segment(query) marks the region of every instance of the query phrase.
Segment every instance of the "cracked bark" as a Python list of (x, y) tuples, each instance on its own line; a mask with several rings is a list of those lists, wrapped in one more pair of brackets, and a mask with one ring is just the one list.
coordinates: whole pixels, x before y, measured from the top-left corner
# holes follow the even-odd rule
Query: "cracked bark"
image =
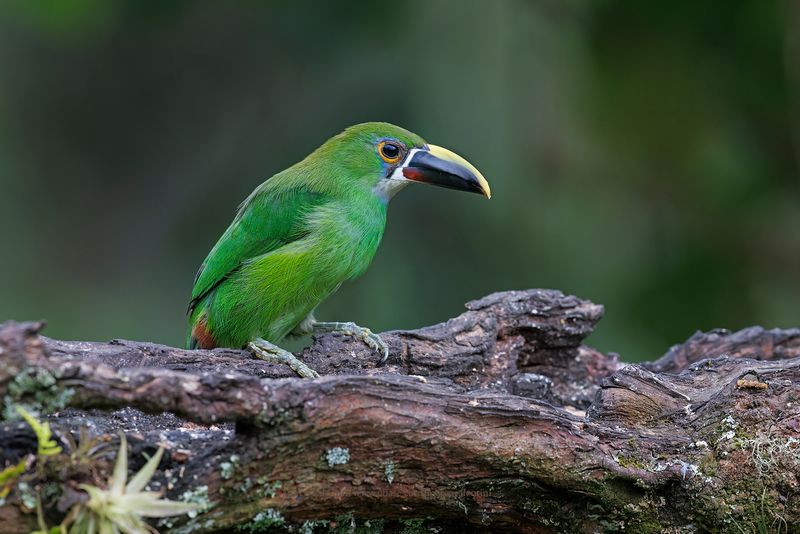
[[(211, 533), (249, 524), (259, 512), (279, 513), (285, 530), (316, 521), (316, 530), (382, 525), (387, 532), (422, 526), (454, 531), (592, 532), (624, 528), (630, 532), (731, 531), (800, 525), (800, 330), (765, 330), (756, 326), (734, 333), (719, 330), (696, 334), (652, 363), (629, 365), (582, 344), (604, 312), (599, 305), (554, 291), (532, 290), (497, 293), (467, 304), (467, 312), (442, 324), (416, 330), (383, 333), (391, 354), (385, 365), (363, 344), (334, 334), (316, 338), (301, 358), (325, 376), (314, 381), (295, 378), (287, 368), (268, 364), (237, 350), (189, 351), (148, 343), (121, 341), (102, 343), (58, 341), (40, 335), (41, 324), (8, 322), (0, 328), (0, 394), (6, 409), (13, 401), (47, 406), (64, 399), (67, 405), (47, 418), (60, 437), (88, 425), (92, 432), (116, 443), (115, 432), (124, 429), (131, 443), (132, 471), (162, 442), (169, 448), (154, 482), (174, 499), (205, 485), (212, 508), (192, 519), (178, 518), (171, 528)], [(18, 421), (0, 424), (0, 469), (37, 450), (34, 434)], [(26, 509), (15, 486), (0, 509), (0, 530), (27, 533), (35, 524), (35, 515)], [(20, 388), (20, 376), (52, 376), (45, 386)], [(46, 505), (48, 519), (56, 524), (65, 510)], [(98, 469), (109, 470), (110, 455)], [(57, 480), (63, 489), (75, 481)]]

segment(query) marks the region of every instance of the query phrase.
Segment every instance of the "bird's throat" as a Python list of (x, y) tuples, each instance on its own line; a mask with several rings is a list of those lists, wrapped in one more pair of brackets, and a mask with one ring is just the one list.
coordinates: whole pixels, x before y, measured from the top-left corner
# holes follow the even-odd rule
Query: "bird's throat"
[(390, 178), (385, 178), (380, 180), (373, 189), (373, 191), (383, 202), (388, 203), (391, 198), (399, 191), (408, 185), (410, 183), (405, 180), (394, 179)]

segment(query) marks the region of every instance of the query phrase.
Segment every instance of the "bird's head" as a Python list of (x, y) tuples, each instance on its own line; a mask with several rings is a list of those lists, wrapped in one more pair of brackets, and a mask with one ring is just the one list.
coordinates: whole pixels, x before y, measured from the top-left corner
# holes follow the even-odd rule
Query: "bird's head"
[(478, 170), (464, 158), (445, 148), (427, 143), (420, 136), (388, 123), (371, 122), (351, 126), (324, 144), (317, 152), (322, 158), (335, 160), (332, 165), (342, 170), (349, 180), (356, 180), (359, 184), (370, 188), (380, 197), (387, 201), (398, 191), (410, 183), (425, 183), (447, 188), (477, 193), (490, 198), (491, 194), (489, 184)]

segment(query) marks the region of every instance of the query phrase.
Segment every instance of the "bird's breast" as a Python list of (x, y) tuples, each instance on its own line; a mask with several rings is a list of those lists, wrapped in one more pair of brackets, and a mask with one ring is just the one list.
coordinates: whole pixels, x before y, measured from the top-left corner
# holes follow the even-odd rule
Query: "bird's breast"
[(319, 218), (315, 238), (318, 244), (319, 260), (325, 264), (329, 274), (340, 281), (359, 276), (366, 270), (375, 254), (382, 238), (386, 221), (386, 208), (378, 203), (362, 203), (355, 208), (341, 204), (329, 206), (325, 213)]

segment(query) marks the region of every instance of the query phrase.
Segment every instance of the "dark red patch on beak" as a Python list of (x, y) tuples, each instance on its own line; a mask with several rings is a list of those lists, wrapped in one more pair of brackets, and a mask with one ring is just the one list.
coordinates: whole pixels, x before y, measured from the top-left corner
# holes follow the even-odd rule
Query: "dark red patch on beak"
[(423, 172), (420, 169), (412, 167), (405, 167), (402, 171), (404, 177), (410, 180), (417, 181), (425, 181)]

